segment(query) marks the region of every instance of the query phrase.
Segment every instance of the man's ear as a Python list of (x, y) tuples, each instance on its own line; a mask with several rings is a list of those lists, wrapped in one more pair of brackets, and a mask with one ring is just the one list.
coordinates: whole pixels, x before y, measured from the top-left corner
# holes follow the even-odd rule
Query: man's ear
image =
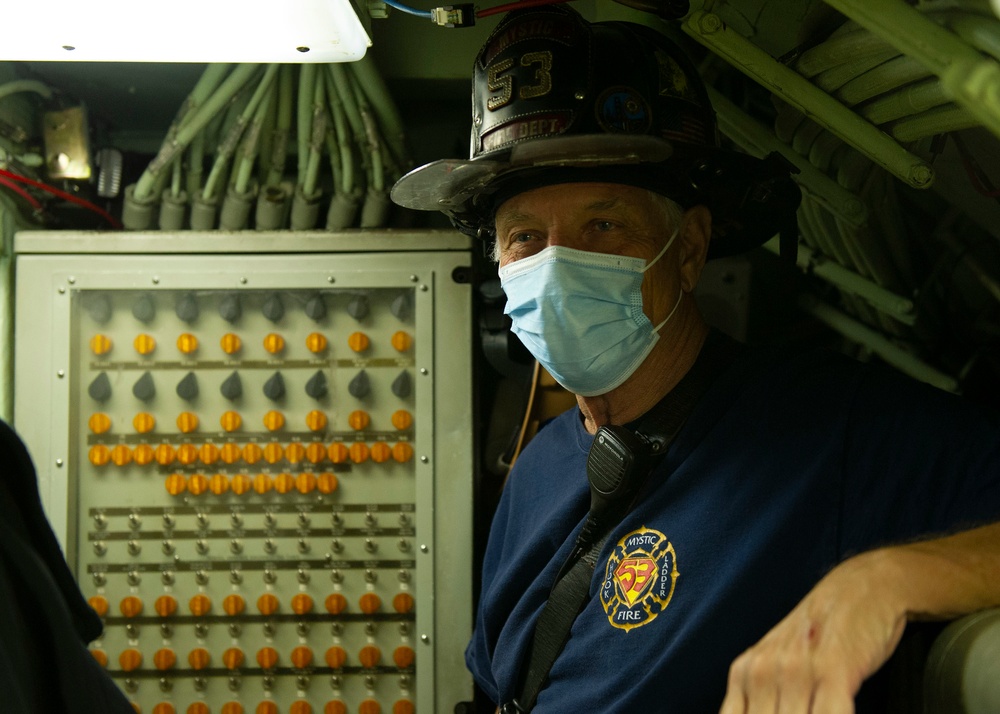
[(698, 282), (705, 263), (711, 236), (712, 217), (708, 208), (703, 205), (697, 205), (686, 210), (681, 219), (680, 233), (678, 237), (680, 244), (680, 264), (681, 286), (684, 291), (688, 293), (693, 291)]

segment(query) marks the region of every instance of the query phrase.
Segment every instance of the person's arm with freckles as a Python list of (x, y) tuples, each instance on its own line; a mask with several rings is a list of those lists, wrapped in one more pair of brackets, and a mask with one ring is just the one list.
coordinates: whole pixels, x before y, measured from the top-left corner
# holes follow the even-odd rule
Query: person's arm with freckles
[(940, 538), (874, 550), (848, 559), (829, 572), (786, 618), (732, 664), (721, 714), (805, 714), (846, 714), (854, 711), (854, 699), (863, 681), (885, 663), (899, 642), (908, 619), (949, 619), (1000, 604), (1000, 522)]

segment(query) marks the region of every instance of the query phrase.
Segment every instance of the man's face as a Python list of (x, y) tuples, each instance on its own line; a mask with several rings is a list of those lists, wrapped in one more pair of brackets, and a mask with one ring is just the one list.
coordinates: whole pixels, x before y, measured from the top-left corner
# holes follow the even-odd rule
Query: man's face
[[(496, 233), (500, 267), (537, 253), (550, 246), (561, 246), (580, 250), (641, 258), (649, 262), (658, 254), (676, 226), (671, 225), (664, 206), (648, 190), (620, 184), (600, 183), (571, 183), (542, 187), (519, 194), (501, 204), (496, 213)], [(646, 274), (642, 287), (644, 310), (654, 325), (669, 312), (678, 296), (677, 241)]]
[(581, 250), (652, 259), (669, 235), (663, 210), (646, 190), (621, 184), (589, 183), (571, 183), (542, 187), (519, 194), (503, 203), (496, 212), (496, 232), (501, 266), (534, 254), (547, 247), (557, 245)]

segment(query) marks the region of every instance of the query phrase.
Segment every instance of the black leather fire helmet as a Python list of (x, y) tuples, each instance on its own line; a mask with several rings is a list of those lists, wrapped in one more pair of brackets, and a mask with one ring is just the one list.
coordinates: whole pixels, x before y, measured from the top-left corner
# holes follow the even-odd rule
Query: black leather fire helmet
[(674, 42), (650, 28), (630, 22), (589, 23), (565, 4), (508, 12), (492, 33), (474, 60), (470, 160), (442, 159), (411, 171), (395, 184), (390, 195), (397, 204), (411, 209), (443, 211), (462, 233), (490, 240), (494, 237), (494, 213), (499, 204), (525, 190), (560, 183), (591, 182), (621, 183), (655, 190), (685, 207), (705, 203), (713, 213), (713, 230), (709, 258), (734, 254), (758, 246), (781, 230), (794, 240), (794, 214), (800, 199), (799, 189), (789, 176), (790, 167), (777, 153), (761, 159), (719, 147), (716, 119), (704, 86), (689, 58)]

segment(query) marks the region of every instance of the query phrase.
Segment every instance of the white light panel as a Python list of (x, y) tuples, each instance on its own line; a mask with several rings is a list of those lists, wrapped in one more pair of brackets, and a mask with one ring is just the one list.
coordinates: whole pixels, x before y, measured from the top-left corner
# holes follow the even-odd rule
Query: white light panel
[(42, 0), (37, 3), (10, 3), (4, 12), (5, 26), (11, 30), (0, 44), (0, 59), (30, 61), (269, 62), (286, 63), (355, 61), (363, 57), (371, 41), (349, 0), (173, 0), (167, 3), (130, 0)]

